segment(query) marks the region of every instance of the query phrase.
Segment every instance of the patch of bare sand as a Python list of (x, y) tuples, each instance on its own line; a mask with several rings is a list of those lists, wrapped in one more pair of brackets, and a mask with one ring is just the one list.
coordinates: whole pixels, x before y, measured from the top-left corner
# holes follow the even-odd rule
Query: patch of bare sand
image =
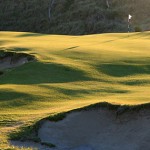
[(4, 57), (6, 58), (1, 58), (0, 61), (0, 70), (9, 69), (10, 68), (14, 68), (22, 65), (28, 62), (29, 62), (27, 58), (28, 57), (21, 57), (15, 60), (16, 61), (12, 60), (12, 57)]
[[(39, 130), (38, 136), (40, 137), (41, 141), (54, 144), (57, 146), (54, 150), (149, 150), (150, 148), (150, 110), (143, 110), (139, 112), (128, 112), (116, 118), (115, 111), (108, 110), (103, 108), (86, 111), (82, 111), (70, 113), (64, 120), (58, 122), (54, 122), (46, 121)], [(36, 148), (40, 150), (44, 150), (43, 147), (37, 147)], [(34, 144), (30, 146), (35, 148)]]
[(10, 144), (19, 148), (23, 148), (21, 147), (26, 148), (30, 150), (55, 150), (52, 148), (50, 148), (46, 146), (42, 145), (41, 144), (29, 141), (25, 142), (15, 141), (11, 141)]

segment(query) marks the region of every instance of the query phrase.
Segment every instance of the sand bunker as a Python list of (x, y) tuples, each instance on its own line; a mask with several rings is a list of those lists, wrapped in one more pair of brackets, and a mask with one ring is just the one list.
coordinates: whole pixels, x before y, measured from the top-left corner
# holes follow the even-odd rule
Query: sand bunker
[(139, 112), (128, 112), (116, 118), (116, 112), (103, 108), (95, 109), (87, 111), (82, 111), (70, 113), (64, 120), (57, 122), (46, 121), (39, 130), (38, 135), (42, 142), (53, 143), (57, 148), (51, 148), (39, 146), (33, 143), (29, 143), (25, 142), (26, 143), (18, 142), (13, 142), (14, 145), (21, 146), (36, 148), (40, 150), (47, 150), (45, 149), (54, 150), (52, 149), (59, 150), (150, 150), (150, 110), (142, 110)]
[(13, 68), (17, 67), (29, 62), (34, 60), (35, 59), (34, 56), (32, 56), (28, 54), (22, 53), (8, 52), (4, 51), (0, 51), (0, 70), (1, 74), (0, 75), (2, 75), (2, 71), (6, 69)]

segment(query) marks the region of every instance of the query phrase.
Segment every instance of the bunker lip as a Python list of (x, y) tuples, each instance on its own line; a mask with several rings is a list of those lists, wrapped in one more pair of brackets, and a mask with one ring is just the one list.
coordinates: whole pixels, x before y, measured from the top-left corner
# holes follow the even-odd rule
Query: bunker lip
[(32, 55), (25, 53), (7, 52), (9, 51), (0, 50), (0, 75), (2, 75), (4, 70), (18, 67), (22, 65), (35, 60), (35, 57)]
[[(48, 118), (42, 120), (37, 133), (38, 139), (40, 137), (41, 143), (51, 143), (57, 146), (54, 148), (45, 148), (41, 145), (39, 145), (33, 142), (29, 142), (11, 141), (12, 145), (21, 147), (22, 146), (26, 147), (37, 148), (40, 150), (46, 149), (53, 150), (53, 149), (58, 150), (99, 150), (99, 149), (103, 150), (107, 149), (108, 150), (118, 150), (122, 149), (124, 150), (128, 149), (133, 150), (138, 150), (140, 149), (147, 150), (146, 148), (150, 147), (149, 139), (150, 137), (150, 130), (149, 126), (150, 122), (150, 109), (149, 104), (145, 104), (134, 107), (130, 107), (124, 106), (118, 106), (98, 107), (87, 107), (87, 109), (77, 109), (79, 110), (69, 112), (64, 119), (56, 122), (48, 120)], [(121, 110), (125, 110), (121, 114), (117, 115), (117, 111)]]

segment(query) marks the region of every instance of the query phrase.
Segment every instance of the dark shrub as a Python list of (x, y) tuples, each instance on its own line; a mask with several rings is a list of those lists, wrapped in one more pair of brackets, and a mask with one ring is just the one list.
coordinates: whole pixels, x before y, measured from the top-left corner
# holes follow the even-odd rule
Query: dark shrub
[(142, 28), (138, 26), (137, 26), (134, 28), (135, 32), (141, 32), (142, 30)]

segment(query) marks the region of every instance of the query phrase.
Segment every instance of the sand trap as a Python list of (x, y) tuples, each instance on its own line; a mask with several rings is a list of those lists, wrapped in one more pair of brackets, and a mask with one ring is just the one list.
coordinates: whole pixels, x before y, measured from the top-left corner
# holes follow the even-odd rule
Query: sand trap
[(13, 68), (17, 67), (29, 62), (34, 60), (34, 57), (30, 55), (21, 53), (6, 52), (2, 52), (4, 53), (4, 56), (0, 57), (0, 71), (2, 71), (6, 69)]
[(11, 57), (7, 57), (0, 60), (0, 70), (4, 70), (5, 69), (17, 67), (22, 65), (28, 62), (28, 59), (26, 57), (18, 58), (18, 60), (17, 60), (14, 62), (13, 62)]
[(26, 142), (15, 141), (11, 141), (10, 144), (14, 146), (16, 146), (20, 148), (24, 147), (25, 148), (29, 148), (29, 150), (31, 149), (34, 150), (55, 150), (55, 149), (47, 147), (47, 146), (42, 145), (38, 143), (28, 141)]
[[(139, 112), (129, 112), (122, 115), (116, 118), (115, 111), (108, 110), (103, 108), (100, 109), (96, 109), (87, 111), (74, 112), (70, 114), (63, 120), (58, 122), (54, 122), (46, 121), (39, 130), (38, 134), (42, 142), (52, 143), (57, 146), (54, 150), (150, 150), (150, 110), (143, 110)], [(30, 146), (42, 150), (47, 149), (45, 148), (36, 146), (31, 144)], [(20, 141), (18, 146), (23, 146)], [(17, 142), (13, 144), (17, 145)], [(51, 149), (53, 148), (46, 148)]]

